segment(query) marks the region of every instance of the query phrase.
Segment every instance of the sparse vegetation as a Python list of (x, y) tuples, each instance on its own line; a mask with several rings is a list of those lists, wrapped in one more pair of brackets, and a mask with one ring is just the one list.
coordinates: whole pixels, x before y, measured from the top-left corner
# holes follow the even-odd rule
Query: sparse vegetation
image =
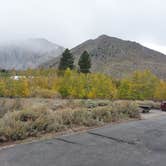
[[(59, 107), (55, 110), (51, 108), (51, 103), (44, 104), (37, 104), (37, 103), (33, 105), (31, 100), (31, 106), (27, 107), (28, 100), (24, 106), (14, 107), (9, 111), (4, 114), (0, 119), (0, 141), (1, 143), (9, 141), (21, 140), (31, 136), (35, 137), (42, 134), (52, 132), (58, 132), (67, 130), (79, 127), (88, 127), (99, 126), (107, 123), (114, 122), (130, 118), (139, 118), (139, 112), (137, 104), (134, 102), (107, 102), (103, 106), (103, 101), (96, 101), (96, 107), (92, 108), (87, 107), (86, 102), (91, 102), (86, 100), (82, 101), (83, 100), (72, 100), (72, 104), (69, 104), (70, 102), (66, 100), (65, 103), (62, 100), (62, 106), (68, 105), (64, 107)], [(12, 110), (17, 107), (19, 109)]]

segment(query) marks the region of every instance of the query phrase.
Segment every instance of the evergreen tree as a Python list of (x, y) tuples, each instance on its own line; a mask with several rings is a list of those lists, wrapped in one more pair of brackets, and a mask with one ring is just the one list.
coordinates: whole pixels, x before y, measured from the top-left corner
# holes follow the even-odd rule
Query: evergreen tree
[(71, 54), (69, 49), (66, 49), (63, 53), (61, 59), (60, 58), (60, 63), (58, 68), (60, 69), (58, 70), (66, 70), (67, 68), (72, 69), (74, 68), (74, 59), (72, 54)]
[(86, 51), (84, 51), (80, 58), (78, 63), (80, 71), (80, 72), (85, 73), (89, 73), (90, 72), (91, 64), (91, 59), (89, 53)]

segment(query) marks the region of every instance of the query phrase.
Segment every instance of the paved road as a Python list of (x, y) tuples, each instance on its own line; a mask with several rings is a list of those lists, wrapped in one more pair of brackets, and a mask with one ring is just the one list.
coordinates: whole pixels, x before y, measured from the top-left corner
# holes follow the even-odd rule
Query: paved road
[(60, 138), (23, 145), (18, 145), (13, 148), (11, 148), (0, 150), (0, 166), (166, 166), (166, 116), (162, 116), (152, 120), (147, 120), (125, 123), (93, 130), (85, 133), (68, 136), (60, 137)]

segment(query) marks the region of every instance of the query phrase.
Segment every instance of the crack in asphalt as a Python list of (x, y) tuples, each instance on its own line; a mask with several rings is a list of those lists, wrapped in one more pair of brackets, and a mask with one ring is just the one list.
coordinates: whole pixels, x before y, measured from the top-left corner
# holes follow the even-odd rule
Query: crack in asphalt
[[(130, 141), (126, 140), (113, 137), (107, 136), (102, 134), (91, 132), (87, 132), (88, 134), (100, 137), (115, 141), (119, 143), (125, 143), (131, 145), (137, 145), (138, 143), (134, 141)], [(57, 138), (55, 139), (66, 143), (67, 143), (75, 145), (83, 145), (77, 142), (71, 141), (67, 139), (61, 138)]]
[(81, 145), (81, 144), (76, 142), (67, 140), (62, 138), (57, 138), (55, 139), (66, 143), (77, 145)]
[(125, 143), (131, 145), (137, 145), (137, 143), (133, 141), (129, 141), (117, 138), (103, 135), (101, 134), (90, 132), (88, 132), (89, 134), (101, 137), (109, 139), (115, 141), (119, 143)]

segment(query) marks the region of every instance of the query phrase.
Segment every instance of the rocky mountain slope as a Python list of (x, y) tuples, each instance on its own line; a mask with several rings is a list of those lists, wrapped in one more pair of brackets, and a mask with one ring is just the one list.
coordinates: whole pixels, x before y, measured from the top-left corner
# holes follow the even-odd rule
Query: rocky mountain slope
[(39, 66), (41, 64), (60, 55), (63, 52), (64, 48), (48, 41), (44, 39), (28, 39), (28, 40), (16, 42), (12, 42), (0, 44), (0, 68), (3, 69), (20, 69), (35, 68)]
[[(120, 78), (128, 75), (134, 71), (137, 70), (143, 70), (147, 69), (152, 71), (155, 74), (161, 78), (166, 78), (166, 55), (163, 54), (145, 47), (135, 42), (127, 41), (112, 37), (106, 36), (107, 35), (103, 35), (93, 40), (89, 40), (79, 45), (71, 50), (71, 51), (75, 57), (75, 63), (77, 64), (79, 57), (84, 50), (86, 50), (91, 54), (92, 60), (92, 72), (100, 72), (108, 74), (115, 77)], [(57, 67), (60, 57), (58, 57), (48, 62), (43, 65), (45, 67)]]

